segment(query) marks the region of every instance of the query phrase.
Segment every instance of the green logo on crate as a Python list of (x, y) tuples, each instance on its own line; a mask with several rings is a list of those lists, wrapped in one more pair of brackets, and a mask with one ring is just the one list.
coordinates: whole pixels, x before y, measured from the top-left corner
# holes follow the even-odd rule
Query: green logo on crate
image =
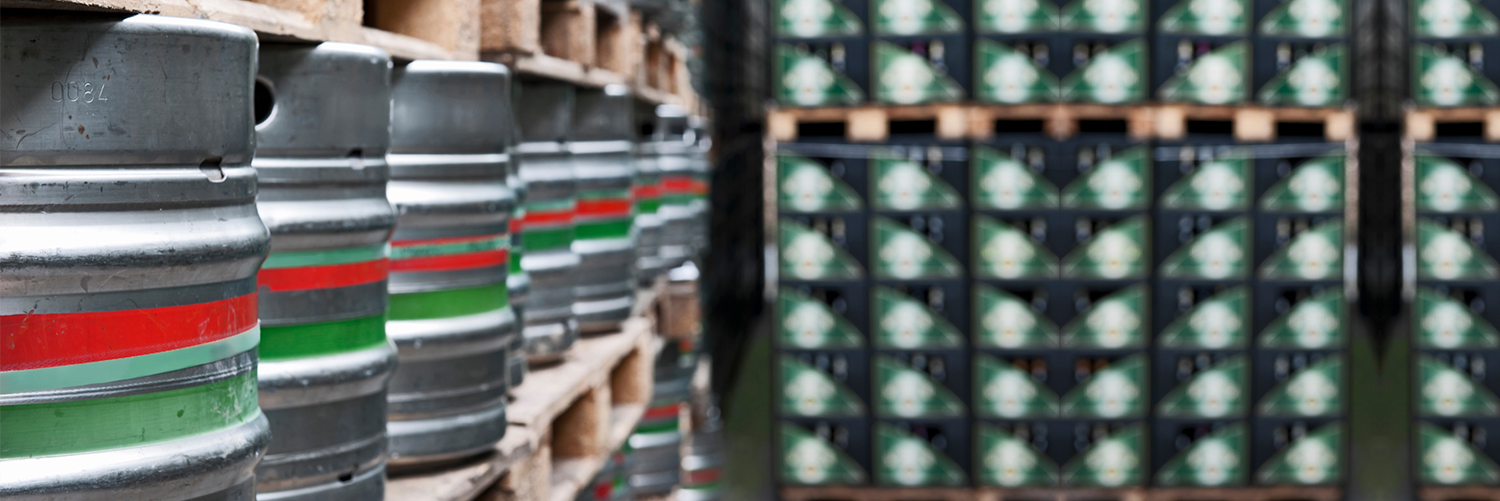
[(1344, 203), (1344, 180), (1345, 158), (1342, 153), (1329, 153), (1304, 162), (1297, 167), (1290, 175), (1271, 186), (1260, 200), (1261, 209), (1268, 211), (1323, 212), (1342, 210)]
[(835, 177), (824, 167), (815, 161), (792, 152), (780, 152), (776, 155), (778, 170), (778, 205), (783, 210), (799, 212), (848, 212), (861, 210), (863, 205), (856, 191), (842, 180)]
[(1341, 478), (1342, 470), (1340, 455), (1342, 439), (1341, 424), (1336, 422), (1324, 425), (1278, 451), (1260, 467), (1256, 475), (1257, 483), (1264, 485), (1322, 485), (1336, 483)]
[(787, 219), (781, 219), (779, 223), (779, 238), (782, 275), (789, 278), (808, 280), (821, 279), (854, 279), (863, 276), (858, 262), (844, 250), (835, 245), (828, 237), (800, 223)]
[(961, 265), (953, 256), (926, 237), (891, 219), (877, 216), (873, 223), (875, 273), (877, 277), (904, 280), (922, 278), (953, 278), (962, 276), (963, 272)]
[(875, 475), (877, 483), (885, 485), (910, 486), (959, 486), (968, 483), (967, 476), (955, 461), (938, 450), (931, 444), (888, 423), (877, 423), (875, 427)]
[(1062, 206), (1068, 208), (1084, 208), (1114, 210), (1144, 209), (1150, 204), (1150, 172), (1151, 164), (1148, 150), (1143, 147), (1134, 147), (1119, 152), (1098, 163), (1087, 173), (1069, 184), (1062, 192)]
[(964, 20), (959, 14), (941, 0), (873, 0), (871, 8), (873, 31), (880, 35), (908, 35), (962, 33), (964, 29)]
[(1056, 278), (1058, 271), (1058, 260), (1052, 253), (1033, 239), (1030, 235), (1004, 222), (982, 215), (974, 215), (974, 247), (976, 273), (982, 277), (1007, 279)]
[(1062, 415), (1066, 417), (1111, 419), (1144, 417), (1148, 406), (1147, 369), (1144, 355), (1135, 355), (1118, 360), (1095, 372), (1077, 387), (1067, 393), (1062, 399)]
[(872, 154), (870, 160), (872, 171), (871, 191), (874, 206), (879, 209), (906, 211), (924, 209), (949, 209), (962, 207), (963, 202), (959, 193), (945, 181), (935, 176), (919, 163), (900, 157), (893, 153), (881, 151)]
[(1123, 33), (1139, 33), (1145, 30), (1147, 13), (1143, 0), (1075, 0), (1061, 9), (1061, 30), (1068, 31), (1118, 34)]
[(978, 39), (975, 45), (977, 53), (978, 71), (976, 75), (976, 99), (985, 102), (1007, 104), (1016, 104), (1053, 101), (1057, 98), (1059, 81), (1055, 76), (1031, 57), (1003, 43), (986, 39)]
[(1054, 392), (1034, 379), (1029, 373), (1007, 361), (984, 354), (977, 354), (975, 358), (975, 393), (976, 405), (975, 412), (978, 416), (1011, 419), (1057, 417), (1060, 411), (1059, 399)]
[(1500, 347), (1500, 333), (1488, 322), (1479, 316), (1465, 304), (1427, 288), (1419, 288), (1417, 295), (1415, 309), (1415, 327), (1419, 347), (1436, 349), (1467, 349)]
[(897, 290), (877, 285), (874, 289), (875, 299), (875, 341), (878, 347), (905, 349), (928, 348), (955, 348), (964, 346), (964, 335), (946, 319), (931, 310), (928, 306)]
[(1150, 235), (1149, 224), (1145, 216), (1137, 216), (1116, 223), (1096, 233), (1079, 247), (1070, 252), (1063, 260), (1063, 276), (1067, 278), (1093, 278), (1114, 280), (1144, 278), (1148, 272), (1150, 255), (1146, 246)]
[(1493, 416), (1500, 415), (1500, 400), (1489, 390), (1471, 378), (1469, 374), (1429, 355), (1419, 355), (1419, 379), (1417, 384), (1420, 397), (1418, 408), (1421, 415), (1448, 417), (1458, 417)]
[(1114, 432), (1102, 439), (1096, 441), (1063, 467), (1063, 485), (1070, 487), (1117, 487), (1142, 484), (1146, 481), (1147, 469), (1145, 450), (1146, 435), (1141, 425), (1132, 425)]
[(1445, 38), (1460, 37), (1493, 36), (1500, 32), (1500, 20), (1479, 3), (1471, 0), (1414, 0), (1412, 4), (1412, 17), (1415, 21), (1413, 28), (1417, 36)]
[(1342, 407), (1341, 391), (1342, 385), (1342, 361), (1339, 355), (1330, 355), (1322, 360), (1312, 364), (1274, 387), (1259, 403), (1258, 412), (1262, 415), (1272, 417), (1321, 417), (1337, 415)]
[(846, 386), (835, 380), (828, 374), (794, 357), (782, 355), (779, 362), (781, 385), (781, 409), (791, 415), (814, 417), (845, 416), (854, 417), (864, 415), (864, 407), (858, 396)]
[(841, 3), (834, 0), (779, 0), (777, 10), (777, 30), (779, 34), (805, 38), (861, 35), (863, 31), (862, 22), (856, 15)]
[[(1082, 66), (1074, 70), (1062, 80), (1058, 100), (1065, 102), (1084, 102), (1104, 104), (1125, 104), (1139, 102), (1146, 98), (1146, 43), (1141, 39), (1135, 39), (1112, 46), (1102, 53), (1096, 54)], [(1076, 0), (1075, 4), (1087, 2), (1119, 2), (1134, 4), (1131, 0)]]
[(1196, 236), (1183, 247), (1169, 255), (1161, 266), (1162, 277), (1212, 279), (1243, 278), (1247, 276), (1251, 267), (1250, 260), (1251, 233), (1249, 218), (1242, 216), (1217, 224), (1206, 232)]
[(1250, 461), (1247, 448), (1248, 434), (1244, 424), (1234, 423), (1227, 426), (1195, 441), (1186, 449), (1172, 457), (1156, 474), (1156, 484), (1164, 486), (1190, 486), (1217, 487), (1243, 485)]
[(1344, 83), (1347, 72), (1347, 62), (1345, 44), (1335, 44), (1308, 55), (1297, 61), (1287, 70), (1275, 76), (1259, 91), (1259, 102), (1273, 106), (1323, 107), (1339, 105), (1347, 96), (1347, 89)]
[(1423, 483), (1453, 485), (1493, 485), (1500, 482), (1500, 467), (1483, 452), (1468, 442), (1468, 437), (1461, 438), (1450, 432), (1434, 424), (1418, 422), (1419, 431), (1418, 472)]
[(1237, 417), (1245, 415), (1248, 408), (1249, 390), (1248, 385), (1249, 365), (1244, 355), (1236, 355), (1190, 377), (1188, 381), (1179, 385), (1166, 395), (1157, 408), (1157, 415), (1163, 417), (1213, 418)]
[(1015, 34), (1054, 31), (1060, 21), (1058, 9), (1050, 0), (979, 0), (975, 6), (975, 23), (976, 31), (983, 33)]
[(1443, 280), (1470, 279), (1493, 279), (1500, 275), (1496, 261), (1467, 237), (1458, 231), (1435, 221), (1423, 218), (1418, 221), (1417, 249), (1418, 253), (1418, 274), (1420, 278)]
[(1165, 191), (1160, 199), (1160, 203), (1163, 208), (1178, 209), (1192, 209), (1218, 211), (1246, 209), (1250, 200), (1250, 172), (1251, 160), (1247, 155), (1232, 153), (1221, 158), (1199, 164), (1190, 174), (1175, 182)]
[(782, 287), (778, 289), (777, 308), (781, 346), (808, 349), (822, 349), (855, 348), (863, 346), (862, 336), (857, 328), (846, 319), (833, 311), (824, 303), (790, 288)]
[(1437, 212), (1480, 211), (1492, 211), (1500, 208), (1500, 197), (1481, 180), (1476, 178), (1465, 169), (1447, 158), (1427, 153), (1419, 152), (1415, 157), (1416, 164), (1417, 206), (1419, 210)]
[(1248, 287), (1238, 286), (1217, 293), (1193, 306), (1191, 310), (1168, 325), (1159, 337), (1159, 342), (1164, 348), (1219, 349), (1243, 347), (1249, 337), (1247, 330), (1249, 325), (1250, 294)]
[(977, 424), (975, 428), (977, 435), (979, 466), (977, 474), (981, 484), (1005, 487), (1051, 487), (1057, 484), (1059, 477), (1057, 465), (1049, 458), (1026, 441), (1021, 440), (1001, 428), (991, 425)]
[(1270, 279), (1309, 280), (1326, 280), (1335, 279), (1342, 276), (1343, 230), (1343, 220), (1334, 219), (1320, 223), (1308, 230), (1294, 236), (1290, 243), (1275, 250), (1261, 267), (1260, 273), (1263, 278)]
[(981, 347), (1011, 349), (1036, 348), (1051, 348), (1058, 346), (1058, 328), (1052, 321), (1036, 312), (1030, 304), (1007, 292), (982, 284), (976, 284), (974, 288), (976, 295), (975, 330), (975, 344)]
[(1262, 348), (1287, 349), (1326, 349), (1342, 346), (1344, 342), (1345, 299), (1343, 293), (1334, 286), (1327, 290), (1296, 303), (1288, 312), (1274, 320), (1261, 333), (1259, 343)]
[(826, 61), (802, 49), (779, 43), (776, 52), (777, 59), (775, 97), (778, 102), (791, 106), (822, 106), (855, 104), (866, 100), (863, 90), (845, 75), (838, 72)]
[(1485, 106), (1500, 103), (1500, 88), (1459, 57), (1436, 49), (1432, 45), (1416, 43), (1413, 52), (1413, 87), (1416, 101), (1421, 105), (1446, 107), (1457, 106)]
[(1166, 81), (1160, 89), (1161, 101), (1215, 105), (1236, 104), (1245, 101), (1248, 90), (1246, 70), (1250, 68), (1250, 52), (1248, 42), (1240, 41), (1224, 45), (1197, 58)]
[[(874, 83), (876, 100), (883, 103), (906, 105), (957, 101), (963, 99), (963, 89), (956, 81), (935, 66), (931, 60), (892, 43), (883, 41), (876, 41), (872, 45), (875, 54)], [(929, 46), (929, 53), (938, 58), (935, 48)]]
[(1137, 285), (1111, 293), (1095, 303), (1078, 317), (1066, 324), (1062, 329), (1061, 346), (1065, 348), (1090, 348), (1113, 349), (1144, 347), (1149, 329), (1147, 292), (1144, 285)]
[(866, 475), (862, 468), (844, 452), (820, 437), (799, 426), (788, 423), (780, 423), (780, 436), (782, 459), (781, 477), (786, 483), (804, 485), (855, 484), (864, 483)]
[(988, 147), (977, 146), (972, 149), (971, 186), (974, 203), (977, 208), (1009, 210), (1040, 208), (1056, 208), (1059, 202), (1059, 192), (1051, 182), (1032, 171), (1021, 161)]
[(1304, 37), (1325, 37), (1342, 35), (1346, 29), (1346, 6), (1343, 0), (1290, 0), (1277, 5), (1261, 22), (1259, 29), (1262, 35)]
[(1220, 36), (1225, 35), (1243, 35), (1248, 31), (1249, 21), (1246, 15), (1250, 10), (1245, 0), (1180, 0), (1167, 11), (1158, 22), (1159, 32), (1168, 33), (1210, 35)]
[(926, 373), (917, 370), (890, 356), (876, 355), (874, 359), (875, 367), (875, 391), (876, 415), (887, 417), (910, 418), (922, 417), (963, 417), (966, 413), (965, 406), (956, 395)]

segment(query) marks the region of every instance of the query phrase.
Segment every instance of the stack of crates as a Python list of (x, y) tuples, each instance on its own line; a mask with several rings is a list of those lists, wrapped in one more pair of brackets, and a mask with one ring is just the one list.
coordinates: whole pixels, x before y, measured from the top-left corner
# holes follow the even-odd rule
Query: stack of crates
[(1500, 65), (1485, 65), (1485, 53), (1495, 54), (1500, 48), (1500, 23), (1495, 13), (1500, 11), (1500, 2), (1492, 0), (1411, 0), (1410, 25), (1412, 30), (1411, 59), (1412, 98), (1418, 106), (1450, 107), (1459, 106), (1493, 106), (1500, 103), (1500, 90), (1495, 83), (1500, 80)]

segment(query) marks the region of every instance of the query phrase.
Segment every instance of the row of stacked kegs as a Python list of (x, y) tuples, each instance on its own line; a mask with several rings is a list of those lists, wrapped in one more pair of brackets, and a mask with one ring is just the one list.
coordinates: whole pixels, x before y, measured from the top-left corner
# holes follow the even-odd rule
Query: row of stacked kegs
[(378, 48), (345, 44), (260, 44), (252, 31), (229, 24), (154, 16), (65, 16), (8, 11), (0, 35), (0, 372), (0, 499), (305, 500), (381, 499), (388, 469), (431, 468), (488, 451), (503, 436), (508, 389), (522, 381), (528, 366), (558, 359), (577, 336), (614, 331), (629, 315), (638, 285), (694, 257), (702, 245), (707, 143), (700, 123), (676, 107), (639, 104), (624, 88), (591, 89), (550, 82), (514, 81), (507, 67), (484, 62), (395, 61)]

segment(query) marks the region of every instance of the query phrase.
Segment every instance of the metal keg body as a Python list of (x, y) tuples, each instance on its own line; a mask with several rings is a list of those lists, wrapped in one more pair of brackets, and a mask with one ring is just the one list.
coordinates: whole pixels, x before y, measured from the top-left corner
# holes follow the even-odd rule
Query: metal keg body
[(252, 166), (251, 92), (256, 62), (255, 33), (228, 24), (142, 15), (123, 18), (8, 15), (0, 34), (0, 128), (7, 138), (0, 153), (0, 337), (0, 497), (19, 500), (68, 499), (242, 500), (254, 496), (254, 468), (269, 443), (269, 426), (256, 401), (255, 349), (261, 334), (256, 317), (256, 273), (268, 249), (269, 234), (255, 211), (256, 179)]
[(636, 203), (635, 223), (637, 239), (635, 270), (640, 285), (649, 286), (664, 269), (662, 254), (664, 234), (664, 222), (659, 211), (661, 199), (659, 156), (672, 149), (672, 145), (665, 143), (665, 128), (673, 117), (682, 115), (680, 106), (662, 105), (652, 108), (645, 118), (635, 157), (636, 170), (634, 192)]
[(504, 434), (508, 352), (517, 324), (508, 299), (509, 231), (515, 196), (505, 182), (509, 159), (507, 143), (509, 72), (504, 66), (486, 63), (415, 61), (393, 71), (392, 146), (387, 158), (393, 176), (386, 193), (398, 219), (391, 246), (390, 305), (386, 332), (398, 348), (400, 363), (391, 381), (388, 400), (391, 464), (397, 466), (436, 462), (468, 456), (492, 447)]
[(633, 225), (634, 205), (632, 190), (635, 172), (633, 161), (633, 102), (623, 86), (610, 86), (603, 89), (579, 90), (575, 103), (568, 145), (578, 186), (576, 223), (577, 235), (572, 247), (580, 262), (574, 287), (575, 297), (573, 308), (581, 333), (613, 332), (628, 318), (634, 303), (636, 238)]
[(677, 106), (665, 105), (658, 108), (658, 139), (655, 143), (660, 180), (659, 189), (661, 201), (658, 213), (663, 225), (661, 255), (664, 269), (676, 268), (692, 258), (693, 228), (696, 215), (694, 205), (694, 168), (692, 156), (692, 139), (688, 134), (688, 116)]
[(257, 469), (258, 500), (362, 500), (382, 497), (386, 448), (386, 387), (396, 363), (396, 349), (385, 337), (384, 315), (387, 307), (388, 243), (395, 219), (385, 194), (390, 172), (384, 157), (389, 144), (390, 57), (379, 48), (326, 42), (318, 45), (268, 44), (261, 46), (256, 109), (275, 111), (258, 115), (256, 168), (260, 179), (258, 209), (272, 236), (271, 252), (260, 273), (262, 340), (259, 372), (261, 404), (273, 428), (272, 446)]
[(522, 223), (525, 252), (520, 263), (530, 279), (523, 333), (528, 359), (538, 364), (558, 360), (578, 337), (578, 320), (573, 310), (575, 277), (580, 257), (571, 249), (576, 236), (575, 219), (577, 182), (564, 140), (570, 128), (575, 88), (567, 83), (523, 81), (515, 110), (523, 142), (516, 149), (520, 160), (519, 178), (526, 186), (525, 219)]

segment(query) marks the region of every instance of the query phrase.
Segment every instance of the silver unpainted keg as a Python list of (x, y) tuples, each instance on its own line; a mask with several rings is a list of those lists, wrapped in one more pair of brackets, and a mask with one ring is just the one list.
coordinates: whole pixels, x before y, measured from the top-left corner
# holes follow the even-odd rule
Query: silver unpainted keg
[(576, 237), (571, 248), (580, 258), (574, 282), (575, 299), (573, 307), (581, 333), (598, 333), (615, 331), (629, 316), (634, 303), (635, 287), (634, 269), (636, 248), (633, 225), (634, 201), (631, 190), (634, 180), (633, 149), (634, 103), (626, 87), (613, 84), (602, 89), (581, 89), (577, 91), (567, 146), (577, 181)]
[(252, 109), (257, 39), (249, 29), (215, 22), (145, 15), (122, 17), (7, 14), (0, 42), (0, 216), (0, 498), (16, 500), (250, 500), (255, 494), (254, 469), (270, 441), (269, 426), (257, 403), (256, 348), (262, 334), (257, 318), (256, 276), (271, 239), (257, 212)]

